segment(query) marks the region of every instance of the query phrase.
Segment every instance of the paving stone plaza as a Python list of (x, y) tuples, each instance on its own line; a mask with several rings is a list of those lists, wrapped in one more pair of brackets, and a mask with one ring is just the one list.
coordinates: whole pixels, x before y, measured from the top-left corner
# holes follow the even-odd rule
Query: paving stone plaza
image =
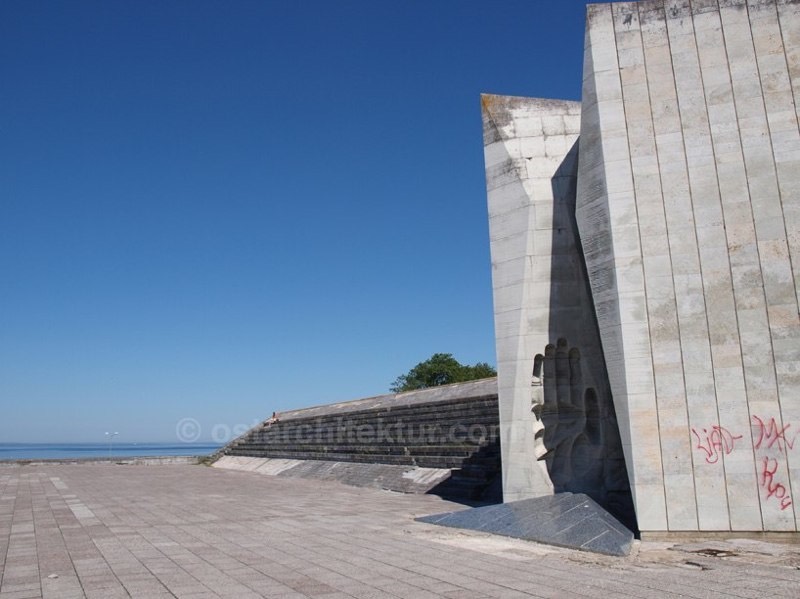
[(800, 548), (746, 540), (688, 545), (679, 550), (647, 541), (629, 558), (613, 558), (414, 522), (415, 517), (464, 507), (430, 495), (411, 495), (346, 486), (339, 483), (275, 477), (190, 465), (129, 466), (103, 463), (88, 465), (57, 464), (0, 466), (0, 599), (47, 598), (178, 597), (192, 599), (219, 597), (344, 598), (457, 598), (462, 599), (532, 597), (800, 597)]
[[(159, 462), (0, 463), (0, 599), (155, 597), (405, 598), (622, 597), (800, 597), (800, 261), (800, 112), (800, 0), (649, 0), (588, 5), (582, 102), (484, 94), (482, 104), (498, 378), (284, 412), (254, 427), (200, 464)], [(510, 536), (553, 542), (547, 545), (482, 532), (530, 531)], [(491, 503), (467, 514), (452, 513), (478, 502)]]

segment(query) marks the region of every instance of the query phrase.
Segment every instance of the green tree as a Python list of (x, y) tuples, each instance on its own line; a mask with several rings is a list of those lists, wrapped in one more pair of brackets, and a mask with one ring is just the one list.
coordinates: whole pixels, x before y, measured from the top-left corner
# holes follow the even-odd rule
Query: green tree
[(391, 391), (395, 393), (449, 384), (474, 380), (496, 376), (496, 371), (492, 366), (484, 362), (472, 366), (460, 364), (451, 354), (435, 353), (427, 360), (416, 365), (407, 373), (399, 376), (390, 387)]

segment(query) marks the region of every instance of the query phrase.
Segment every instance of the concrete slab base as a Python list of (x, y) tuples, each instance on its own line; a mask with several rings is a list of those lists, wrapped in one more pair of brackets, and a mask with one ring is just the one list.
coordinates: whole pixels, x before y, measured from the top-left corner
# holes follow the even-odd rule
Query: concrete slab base
[(449, 478), (451, 474), (451, 469), (426, 468), (381, 464), (327, 461), (323, 460), (305, 460), (251, 457), (243, 456), (223, 456), (212, 465), (216, 468), (255, 472), (264, 475), (334, 481), (353, 486), (384, 489), (406, 493), (426, 493)]
[(417, 518), (421, 522), (485, 532), (559, 546), (617, 556), (629, 555), (634, 538), (632, 533), (590, 498), (583, 494), (559, 493), (559, 494)]

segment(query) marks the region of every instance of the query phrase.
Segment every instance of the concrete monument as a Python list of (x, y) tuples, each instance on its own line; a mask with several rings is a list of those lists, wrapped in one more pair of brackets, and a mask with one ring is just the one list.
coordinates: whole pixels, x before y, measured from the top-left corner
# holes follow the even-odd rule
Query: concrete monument
[(486, 95), (482, 98), (495, 310), (504, 497), (507, 502), (562, 491), (584, 492), (613, 513), (633, 510), (642, 534), (681, 531), (799, 531), (800, 447), (795, 442), (800, 425), (800, 200), (800, 134), (797, 105), (800, 96), (800, 3), (793, 0), (650, 0), (587, 6), (582, 103)]

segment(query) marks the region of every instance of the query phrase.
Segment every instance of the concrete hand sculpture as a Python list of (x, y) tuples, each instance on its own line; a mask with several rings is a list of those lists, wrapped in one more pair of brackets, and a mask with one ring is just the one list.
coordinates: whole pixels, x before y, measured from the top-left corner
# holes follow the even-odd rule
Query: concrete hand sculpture
[(543, 355), (539, 354), (535, 357), (532, 384), (532, 410), (536, 418), (535, 427), (535, 459), (545, 461), (555, 492), (566, 491), (585, 492), (591, 495), (602, 494), (604, 475), (604, 459), (606, 451), (604, 428), (595, 390), (583, 384), (580, 352), (578, 348), (569, 348), (567, 339), (558, 339), (557, 345), (548, 345)]

